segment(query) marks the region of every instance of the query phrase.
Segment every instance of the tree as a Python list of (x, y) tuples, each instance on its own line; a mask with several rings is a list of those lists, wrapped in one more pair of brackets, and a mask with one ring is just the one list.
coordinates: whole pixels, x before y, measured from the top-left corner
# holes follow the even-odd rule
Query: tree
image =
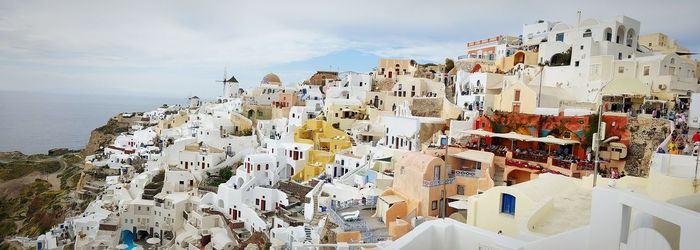
[(219, 170), (219, 177), (224, 180), (229, 180), (232, 176), (233, 175), (232, 171), (230, 167), (226, 167)]
[(449, 73), (454, 67), (454, 61), (452, 59), (446, 58), (445, 61), (445, 66), (444, 73)]

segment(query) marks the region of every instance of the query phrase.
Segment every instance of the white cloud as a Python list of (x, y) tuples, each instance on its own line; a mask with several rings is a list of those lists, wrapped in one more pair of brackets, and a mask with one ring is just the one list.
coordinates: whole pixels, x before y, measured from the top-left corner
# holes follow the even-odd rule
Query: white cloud
[[(698, 1), (654, 2), (625, 0), (612, 2), (601, 0), (573, 3), (540, 0), (524, 2), (502, 1), (476, 2), (450, 0), (444, 1), (374, 1), (366, 0), (344, 1), (237, 1), (233, 2), (183, 1), (72, 1), (68, 2), (46, 1), (6, 1), (0, 4), (0, 67), (14, 66), (13, 80), (34, 88), (41, 85), (30, 80), (38, 68), (46, 67), (44, 73), (65, 81), (52, 83), (73, 86), (78, 82), (101, 84), (116, 84), (103, 79), (119, 79), (118, 88), (133, 90), (145, 84), (153, 85), (149, 89), (163, 88), (164, 92), (191, 88), (194, 80), (208, 81), (207, 74), (220, 71), (225, 65), (245, 79), (259, 79), (261, 68), (279, 67), (279, 71), (288, 71), (284, 66), (345, 50), (356, 50), (384, 57), (399, 57), (438, 62), (464, 53), (464, 42), (502, 34), (518, 35), (523, 24), (538, 19), (558, 20), (572, 23), (576, 18), (576, 10), (582, 10), (584, 17), (609, 18), (615, 15), (626, 14), (642, 22), (642, 33), (665, 32), (693, 51), (700, 50), (700, 44), (688, 44), (683, 41), (700, 42), (696, 29), (700, 22), (693, 13), (700, 5)], [(0, 88), (6, 87), (5, 80), (0, 80)], [(302, 73), (296, 71), (290, 75), (297, 77)]]

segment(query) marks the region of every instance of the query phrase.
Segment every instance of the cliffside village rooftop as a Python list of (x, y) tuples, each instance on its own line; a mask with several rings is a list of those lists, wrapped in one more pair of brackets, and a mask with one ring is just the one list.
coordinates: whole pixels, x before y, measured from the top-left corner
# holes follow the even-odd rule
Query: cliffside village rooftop
[(166, 105), (148, 112), (119, 114), (112, 119), (131, 128), (85, 159), (86, 164), (109, 172), (104, 179), (79, 184), (80, 196), (90, 203), (82, 214), (69, 218), (31, 243), (38, 249), (61, 249), (70, 243), (77, 249), (319, 249), (324, 247), (344, 249), (695, 249), (700, 245), (700, 203), (696, 139), (689, 130), (697, 128), (698, 118), (687, 117), (692, 95), (698, 91), (699, 63), (677, 42), (662, 33), (640, 35), (640, 22), (624, 15), (604, 20), (586, 19), (577, 24), (543, 21), (522, 25), (522, 35), (501, 35), (465, 42), (465, 54), (442, 64), (422, 64), (410, 59), (380, 59), (371, 73), (318, 71), (302, 83), (285, 83), (273, 73), (264, 76), (257, 87), (243, 90), (234, 76), (223, 79), (223, 95), (211, 98), (189, 97), (186, 105)]

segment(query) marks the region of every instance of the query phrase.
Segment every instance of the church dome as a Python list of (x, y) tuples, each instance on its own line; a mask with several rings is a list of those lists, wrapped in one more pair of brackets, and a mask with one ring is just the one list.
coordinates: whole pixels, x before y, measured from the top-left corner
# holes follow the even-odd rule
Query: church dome
[(273, 73), (268, 73), (270, 74), (265, 75), (260, 83), (265, 84), (279, 85), (281, 84), (281, 80), (280, 79), (277, 75)]

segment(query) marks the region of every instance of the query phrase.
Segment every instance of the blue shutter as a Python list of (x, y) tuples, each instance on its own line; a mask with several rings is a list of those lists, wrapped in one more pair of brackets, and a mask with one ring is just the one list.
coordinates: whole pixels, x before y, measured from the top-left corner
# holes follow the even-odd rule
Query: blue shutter
[(502, 194), (501, 207), (501, 213), (505, 213), (507, 214), (514, 215), (515, 213), (515, 209), (516, 201), (515, 197), (509, 194), (505, 193)]

